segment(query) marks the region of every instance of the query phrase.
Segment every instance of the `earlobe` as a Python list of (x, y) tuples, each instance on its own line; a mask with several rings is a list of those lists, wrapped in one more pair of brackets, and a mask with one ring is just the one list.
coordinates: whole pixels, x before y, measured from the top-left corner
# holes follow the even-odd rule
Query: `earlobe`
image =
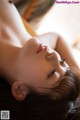
[(17, 81), (13, 83), (12, 88), (12, 93), (16, 100), (20, 100), (21, 101), (25, 99), (25, 98), (29, 93), (29, 89), (27, 88), (28, 87), (23, 84), (21, 84)]

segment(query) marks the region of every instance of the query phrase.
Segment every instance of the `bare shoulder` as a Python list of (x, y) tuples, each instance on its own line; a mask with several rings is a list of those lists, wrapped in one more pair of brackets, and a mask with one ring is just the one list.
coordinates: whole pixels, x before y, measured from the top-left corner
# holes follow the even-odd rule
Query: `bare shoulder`
[(29, 36), (29, 35), (23, 24), (21, 17), (18, 11), (15, 6), (12, 2), (11, 0), (0, 0), (0, 28), (2, 28), (1, 31), (3, 30), (3, 33), (5, 33), (5, 38), (7, 36), (14, 39), (17, 38), (18, 38), (19, 43), (20, 42), (25, 40), (26, 39), (28, 38), (25, 36)]

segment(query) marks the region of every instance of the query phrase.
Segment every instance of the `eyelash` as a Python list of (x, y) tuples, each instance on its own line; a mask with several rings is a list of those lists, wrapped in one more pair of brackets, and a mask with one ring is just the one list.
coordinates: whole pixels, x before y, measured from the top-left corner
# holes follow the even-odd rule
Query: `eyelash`
[[(49, 79), (52, 75), (54, 75), (56, 71), (56, 70), (52, 70), (48, 76)], [(65, 59), (61, 59), (60, 63), (63, 64), (64, 63), (66, 59), (64, 58)]]
[(54, 75), (56, 71), (56, 70), (52, 70), (48, 76), (49, 79), (52, 75)]

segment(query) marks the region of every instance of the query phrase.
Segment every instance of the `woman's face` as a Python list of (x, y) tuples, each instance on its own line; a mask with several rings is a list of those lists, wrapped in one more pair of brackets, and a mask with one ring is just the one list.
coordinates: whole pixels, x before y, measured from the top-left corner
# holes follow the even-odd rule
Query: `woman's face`
[(69, 67), (65, 61), (61, 59), (60, 55), (54, 50), (51, 49), (46, 46), (42, 45), (37, 39), (33, 38), (29, 40), (22, 49), (23, 49), (21, 55), (21, 61), (20, 65), (21, 71), (21, 76), (25, 84), (29, 85), (28, 86), (33, 88), (39, 92), (45, 92), (46, 88), (50, 88), (54, 86), (58, 85), (61, 79), (64, 75), (68, 68)]

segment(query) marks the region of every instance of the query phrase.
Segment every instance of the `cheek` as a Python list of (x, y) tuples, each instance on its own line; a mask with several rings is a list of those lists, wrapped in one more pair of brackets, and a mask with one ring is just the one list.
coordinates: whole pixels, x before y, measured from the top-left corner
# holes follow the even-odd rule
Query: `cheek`
[(37, 57), (30, 58), (32, 57), (27, 57), (29, 58), (25, 60), (24, 68), (23, 72), (23, 74), (24, 72), (26, 77), (24, 78), (27, 78), (30, 84), (34, 84), (38, 86), (39, 84), (43, 84), (44, 81), (47, 76), (49, 70), (51, 69), (49, 64), (46, 60), (42, 58), (37, 58), (39, 57), (35, 58)]
[(39, 68), (35, 67), (34, 67), (28, 71), (28, 75), (26, 76), (28, 79), (30, 87), (31, 86), (34, 88), (38, 88), (43, 87), (44, 83), (44, 77), (43, 73)]
[(34, 80), (41, 78), (41, 76), (43, 76), (42, 70), (42, 66), (39, 64), (37, 64), (33, 62), (31, 63), (29, 63), (25, 66), (24, 71), (25, 73), (26, 71), (25, 75), (29, 77), (28, 78), (32, 80), (33, 78), (33, 80), (36, 79)]
[(43, 84), (44, 81), (46, 76), (46, 69), (44, 65), (45, 64), (34, 63), (36, 64), (30, 64), (32, 65), (28, 66), (27, 74), (26, 78), (27, 76), (31, 84), (34, 84), (36, 86), (40, 86), (38, 85)]

